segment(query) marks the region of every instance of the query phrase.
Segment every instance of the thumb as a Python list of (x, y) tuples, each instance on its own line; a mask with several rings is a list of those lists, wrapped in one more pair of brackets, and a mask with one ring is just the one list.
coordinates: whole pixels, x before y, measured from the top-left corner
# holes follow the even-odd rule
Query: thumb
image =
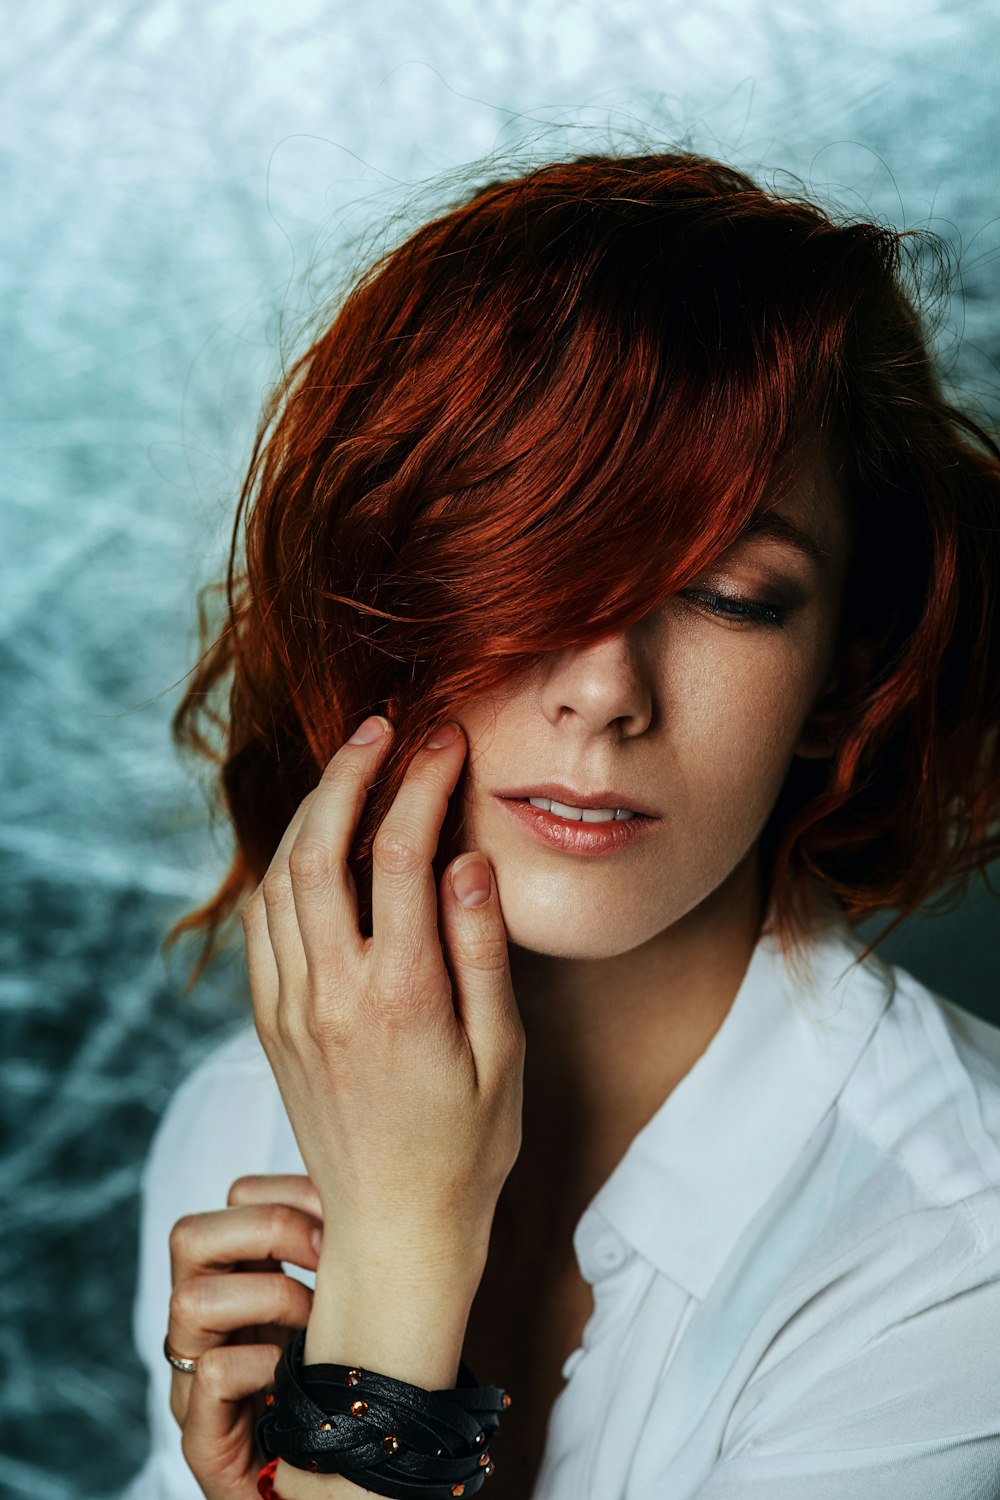
[(514, 995), (509, 962), (507, 935), (495, 880), (489, 861), (482, 853), (475, 851), (461, 854), (442, 873), (441, 935), (453, 983), (456, 1008), (478, 1062), (489, 1068), (507, 1065), (523, 1045), (524, 1031)]

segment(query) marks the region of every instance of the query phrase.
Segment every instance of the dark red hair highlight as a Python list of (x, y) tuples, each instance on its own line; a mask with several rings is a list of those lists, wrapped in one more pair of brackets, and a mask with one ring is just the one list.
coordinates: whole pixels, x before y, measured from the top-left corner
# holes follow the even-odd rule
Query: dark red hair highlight
[[(776, 501), (819, 445), (849, 507), (856, 539), (842, 614), (837, 695), (819, 707), (836, 728), (836, 752), (825, 760), (796, 759), (760, 842), (760, 860), (786, 952), (807, 922), (806, 875), (828, 890), (850, 921), (898, 907), (891, 927), (1000, 853), (1000, 699), (996, 604), (1000, 581), (1000, 453), (989, 434), (944, 398), (906, 277), (915, 264), (908, 237), (877, 223), (839, 222), (811, 203), (767, 191), (737, 170), (689, 153), (580, 157), (486, 184), (373, 263), (269, 397), (235, 516), (222, 628), (200, 610), (204, 652), (173, 721), (177, 743), (212, 759), (237, 847), (217, 894), (170, 929), (205, 933), (192, 985), (216, 949), (219, 929), (261, 879), (290, 817), (340, 745), (370, 711), (388, 714), (397, 732), (382, 777), (369, 796), (352, 855), (363, 931), (370, 932), (371, 844), (417, 745), (463, 701), (503, 687), (549, 652), (595, 640), (643, 617), (703, 570), (762, 506)], [(457, 851), (462, 817), (454, 797), (435, 862), (438, 876)], [(211, 701), (228, 687), (228, 718)]]

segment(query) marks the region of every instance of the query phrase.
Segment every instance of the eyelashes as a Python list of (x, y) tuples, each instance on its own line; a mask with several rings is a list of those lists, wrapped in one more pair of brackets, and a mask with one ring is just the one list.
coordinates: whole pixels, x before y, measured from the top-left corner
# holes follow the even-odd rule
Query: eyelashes
[(787, 606), (769, 602), (749, 599), (742, 596), (721, 594), (698, 590), (684, 590), (681, 595), (720, 617), (750, 622), (779, 628), (784, 626), (790, 611)]

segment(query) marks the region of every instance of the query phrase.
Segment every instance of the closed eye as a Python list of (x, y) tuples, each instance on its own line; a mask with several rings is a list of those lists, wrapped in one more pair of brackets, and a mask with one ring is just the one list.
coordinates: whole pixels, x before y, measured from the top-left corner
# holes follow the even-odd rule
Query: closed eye
[(698, 590), (681, 590), (680, 596), (693, 601), (713, 614), (726, 618), (751, 621), (757, 623), (779, 627), (785, 624), (789, 611), (787, 607), (773, 602), (749, 599), (742, 596), (721, 594)]

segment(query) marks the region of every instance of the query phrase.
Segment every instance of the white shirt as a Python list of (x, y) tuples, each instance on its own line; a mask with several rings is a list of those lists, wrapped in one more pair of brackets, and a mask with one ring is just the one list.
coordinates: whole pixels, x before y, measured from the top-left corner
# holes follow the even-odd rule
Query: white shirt
[[(638, 1134), (579, 1219), (572, 1238), (581, 1273), (594, 1288), (595, 1310), (562, 1370), (567, 1381), (551, 1411), (543, 1462), (530, 1500), (1000, 1500), (1000, 1032), (876, 956), (845, 972), (864, 945), (827, 902), (801, 974), (782, 958), (776, 937), (759, 940), (731, 1008), (703, 1054)], [(243, 1173), (306, 1171), (269, 1067), (251, 1023), (210, 1055), (177, 1090), (156, 1133), (145, 1171), (135, 1339), (150, 1372), (151, 1454), (123, 1500), (201, 1500), (168, 1405), (170, 1369), (162, 1353), (170, 1292), (168, 1233), (178, 1216), (223, 1207), (231, 1181)], [(476, 1370), (479, 1381), (504, 1383), (516, 1400), (516, 1372)], [(503, 1463), (502, 1425), (494, 1456)], [(311, 1286), (312, 1273), (287, 1267)]]

